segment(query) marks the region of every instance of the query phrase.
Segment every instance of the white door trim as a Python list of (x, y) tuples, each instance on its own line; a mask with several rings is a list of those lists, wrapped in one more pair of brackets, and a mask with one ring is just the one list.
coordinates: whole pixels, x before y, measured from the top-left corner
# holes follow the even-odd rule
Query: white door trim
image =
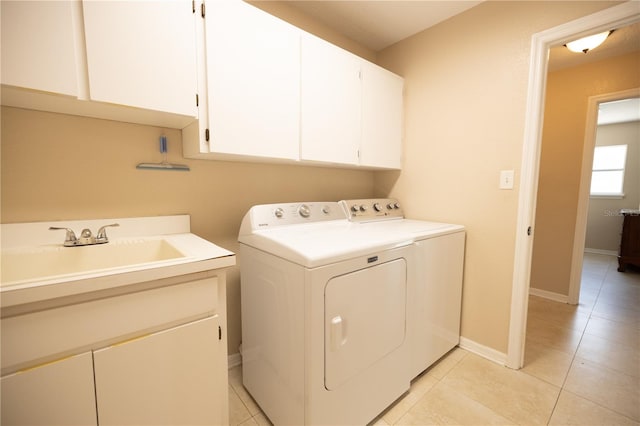
[(584, 249), (585, 244), (591, 176), (597, 128), (598, 108), (600, 103), (630, 98), (640, 97), (640, 88), (632, 89), (589, 97), (588, 102), (581, 174), (578, 198), (578, 203), (570, 277), (570, 283), (568, 299), (569, 304), (578, 304), (579, 299)]
[(516, 234), (510, 324), (507, 358), (507, 367), (518, 369), (523, 367), (526, 324), (533, 238), (528, 235), (527, 229), (534, 226), (538, 180), (547, 69), (548, 51), (551, 46), (563, 44), (576, 38), (609, 29), (628, 25), (640, 20), (640, 10), (637, 2), (631, 1), (532, 35), (531, 48), (530, 67), (521, 170), (521, 177)]

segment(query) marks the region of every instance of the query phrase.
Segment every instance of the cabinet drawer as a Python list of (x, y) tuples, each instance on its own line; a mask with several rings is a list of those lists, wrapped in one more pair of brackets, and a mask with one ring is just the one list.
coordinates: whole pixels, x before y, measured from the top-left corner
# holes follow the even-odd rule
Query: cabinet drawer
[(95, 349), (118, 341), (143, 335), (160, 329), (169, 325), (175, 325), (218, 312), (218, 276), (205, 279), (128, 294), (6, 318), (1, 321), (1, 351), (3, 375), (17, 370), (90, 349)]

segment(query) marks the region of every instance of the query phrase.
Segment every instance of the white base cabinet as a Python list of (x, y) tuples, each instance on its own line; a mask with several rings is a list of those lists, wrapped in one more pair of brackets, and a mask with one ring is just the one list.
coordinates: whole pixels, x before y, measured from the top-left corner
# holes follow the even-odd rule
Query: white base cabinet
[(81, 354), (5, 376), (0, 379), (1, 387), (1, 412), (3, 425), (22, 425), (26, 426), (43, 425), (67, 425), (88, 426), (97, 424), (93, 373), (92, 352), (86, 352)]
[(208, 318), (95, 351), (94, 360), (98, 421), (99, 425), (157, 425), (200, 424), (223, 425), (223, 405), (219, 393), (220, 384), (216, 379), (216, 368), (219, 363), (222, 350), (218, 336), (219, 321), (217, 315)]
[(1, 425), (127, 425), (228, 424), (228, 392), (225, 273), (215, 270), (134, 285), (115, 294), (97, 294), (95, 299), (39, 302), (29, 311), (2, 317), (2, 376), (0, 380), (2, 404)]

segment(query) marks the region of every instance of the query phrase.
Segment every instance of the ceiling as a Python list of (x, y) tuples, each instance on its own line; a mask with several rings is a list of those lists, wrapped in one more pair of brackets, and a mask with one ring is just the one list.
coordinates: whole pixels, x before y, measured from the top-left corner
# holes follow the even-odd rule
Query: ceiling
[(462, 12), (481, 3), (481, 1), (428, 0), (424, 1), (380, 0), (359, 1), (343, 0), (289, 0), (288, 4), (315, 18), (324, 24), (349, 38), (374, 51), (378, 51)]
[[(355, 0), (289, 0), (288, 4), (300, 10), (347, 37), (374, 51), (378, 51), (408, 37), (435, 25), (482, 3), (482, 1), (424, 0)], [(634, 51), (640, 50), (640, 22), (627, 27), (616, 29), (602, 45), (586, 54), (570, 52), (562, 45), (550, 49), (549, 70), (553, 71)]]

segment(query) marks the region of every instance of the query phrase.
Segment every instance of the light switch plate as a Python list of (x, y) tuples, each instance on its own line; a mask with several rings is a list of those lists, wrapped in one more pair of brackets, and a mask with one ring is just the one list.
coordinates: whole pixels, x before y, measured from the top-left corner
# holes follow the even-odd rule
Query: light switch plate
[(502, 189), (513, 189), (514, 185), (514, 170), (502, 170), (500, 173), (500, 179), (499, 188)]

